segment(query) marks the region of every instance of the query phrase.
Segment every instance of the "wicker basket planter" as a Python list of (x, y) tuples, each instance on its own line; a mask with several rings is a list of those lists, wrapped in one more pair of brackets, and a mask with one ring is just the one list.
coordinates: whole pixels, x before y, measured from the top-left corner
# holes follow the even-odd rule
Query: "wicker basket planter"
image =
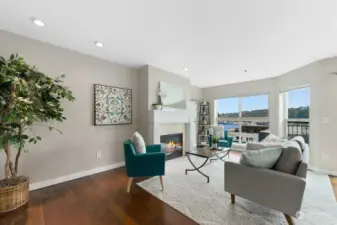
[(24, 205), (28, 202), (29, 198), (29, 178), (27, 177), (19, 177), (17, 184), (6, 186), (8, 187), (0, 187), (0, 213), (8, 212), (16, 209)]

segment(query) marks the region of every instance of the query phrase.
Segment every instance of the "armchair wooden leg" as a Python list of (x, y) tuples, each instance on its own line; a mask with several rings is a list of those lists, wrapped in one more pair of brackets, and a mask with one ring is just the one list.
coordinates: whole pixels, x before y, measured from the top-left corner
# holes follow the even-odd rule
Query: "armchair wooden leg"
[(127, 189), (127, 193), (131, 192), (130, 191), (131, 186), (133, 178), (134, 177), (130, 177), (128, 178)]
[(160, 177), (160, 180), (162, 191), (164, 191), (163, 179), (161, 175)]
[(233, 194), (231, 194), (231, 203), (234, 204), (235, 204), (235, 195)]
[(294, 221), (292, 217), (286, 214), (284, 214), (285, 217), (289, 225), (295, 225)]

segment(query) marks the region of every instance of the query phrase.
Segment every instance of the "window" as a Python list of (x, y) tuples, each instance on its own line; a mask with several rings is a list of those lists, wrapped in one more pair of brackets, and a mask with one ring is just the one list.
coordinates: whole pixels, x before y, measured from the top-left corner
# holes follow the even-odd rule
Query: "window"
[(268, 95), (259, 95), (257, 96), (242, 97), (241, 99), (242, 109), (242, 117), (268, 117)]
[(239, 98), (224, 98), (226, 99), (221, 99), (217, 100), (218, 108), (218, 116), (227, 117), (239, 117)]
[(300, 135), (305, 139), (306, 143), (309, 143), (309, 129), (310, 125), (309, 121), (310, 99), (310, 87), (305, 87), (307, 88), (303, 88), (282, 93), (284, 101), (283, 104), (285, 111), (284, 120), (285, 118), (285, 125), (284, 129), (285, 131), (285, 135), (289, 138)]
[(298, 89), (296, 90), (287, 92), (288, 94), (288, 118), (291, 119), (307, 119), (309, 118), (309, 114), (310, 94), (310, 90), (307, 86), (307, 88)]
[(229, 134), (234, 137), (234, 141), (241, 142), (256, 141), (256, 142), (261, 140), (268, 135), (269, 124), (268, 101), (268, 95), (255, 95), (257, 96), (238, 97), (232, 98), (228, 98), (216, 100), (218, 118), (217, 119), (219, 126), (223, 126), (225, 130), (228, 130)]

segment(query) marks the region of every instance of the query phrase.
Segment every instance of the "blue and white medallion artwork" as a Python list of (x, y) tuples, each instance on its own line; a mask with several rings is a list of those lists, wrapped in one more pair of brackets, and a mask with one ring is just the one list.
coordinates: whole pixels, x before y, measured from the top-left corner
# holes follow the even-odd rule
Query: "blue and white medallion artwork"
[(132, 90), (130, 89), (109, 86), (96, 84), (94, 85), (95, 97), (95, 125), (109, 125), (128, 124), (132, 124)]

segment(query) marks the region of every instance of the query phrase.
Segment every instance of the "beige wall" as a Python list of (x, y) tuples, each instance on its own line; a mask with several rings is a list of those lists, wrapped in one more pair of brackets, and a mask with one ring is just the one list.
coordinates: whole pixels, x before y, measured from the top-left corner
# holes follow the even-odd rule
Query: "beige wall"
[(199, 101), (201, 101), (203, 99), (202, 92), (202, 88), (201, 88), (194, 86), (190, 86), (190, 90), (189, 88), (190, 92), (189, 91), (190, 95), (190, 99), (195, 99)]
[[(63, 135), (40, 128), (35, 129), (36, 134), (42, 136), (42, 141), (36, 145), (27, 145), (29, 153), (22, 155), (22, 163), (20, 169), (20, 173), (31, 176), (32, 182), (42, 181), (120, 162), (124, 161), (122, 142), (133, 134), (137, 127), (138, 116), (137, 99), (137, 75), (135, 70), (102, 60), (58, 47), (5, 32), (0, 30), (0, 55), (8, 57), (12, 53), (18, 53), (26, 58), (28, 63), (35, 65), (42, 71), (52, 76), (56, 76), (64, 72), (68, 75), (64, 84), (70, 86), (76, 98), (74, 103), (65, 102), (64, 106), (67, 119), (63, 124), (54, 125), (63, 131)], [(109, 126), (93, 126), (94, 113), (93, 84), (103, 84), (121, 87), (131, 88), (133, 91), (133, 124), (129, 125)], [(96, 151), (101, 151), (102, 155), (102, 159), (96, 159)], [(4, 165), (4, 155), (2, 152), (0, 165)]]
[(159, 86), (159, 82), (166, 82), (171, 84), (175, 84), (184, 87), (185, 93), (185, 100), (190, 102), (190, 99), (195, 99), (200, 101), (202, 98), (202, 89), (191, 85), (190, 83), (190, 79), (163, 70), (149, 65), (147, 65), (138, 70), (138, 87), (139, 113), (139, 119), (138, 128), (139, 132), (143, 135), (146, 142), (151, 143), (153, 139), (148, 136), (152, 134), (148, 124), (148, 118), (149, 110), (152, 110), (152, 103), (158, 103), (157, 91)]
[[(209, 101), (213, 104), (215, 99), (228, 97), (252, 95), (264, 93), (269, 93), (269, 104), (270, 128), (273, 133), (279, 134), (283, 125), (280, 114), (279, 99), (279, 93), (282, 91), (304, 86), (309, 84), (310, 88), (310, 137), (311, 165), (323, 171), (327, 171), (331, 173), (337, 174), (337, 166), (336, 162), (337, 156), (337, 152), (335, 149), (335, 136), (337, 124), (337, 76), (331, 75), (331, 72), (337, 72), (337, 58), (333, 58), (315, 62), (311, 64), (282, 75), (278, 77), (266, 79), (208, 88), (203, 89), (203, 98)], [(323, 123), (324, 116), (330, 119), (330, 123)]]
[(158, 103), (157, 91), (159, 86), (159, 82), (165, 82), (182, 86), (185, 90), (185, 100), (189, 100), (191, 84), (189, 79), (169, 72), (163, 70), (152, 66), (148, 66), (148, 109), (152, 109), (152, 104), (157, 103)]
[(138, 130), (142, 135), (146, 143), (148, 143), (149, 138), (148, 137), (148, 81), (149, 83), (148, 76), (148, 66), (145, 66), (138, 70), (138, 90), (137, 94), (138, 100), (138, 116), (139, 114), (138, 123)]

